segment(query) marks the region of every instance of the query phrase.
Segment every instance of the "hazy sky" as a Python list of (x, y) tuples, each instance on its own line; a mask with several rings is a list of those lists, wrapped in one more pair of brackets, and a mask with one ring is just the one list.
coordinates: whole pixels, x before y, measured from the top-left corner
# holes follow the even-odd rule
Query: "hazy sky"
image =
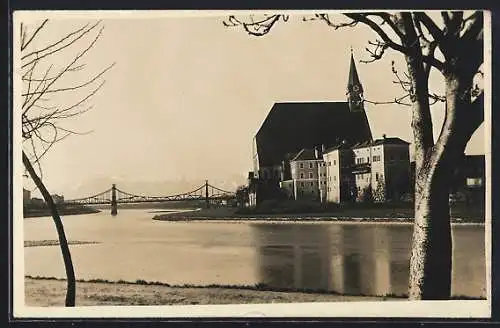
[[(231, 179), (235, 174), (245, 177), (252, 165), (251, 141), (275, 101), (344, 101), (345, 97), (351, 45), (356, 60), (369, 58), (365, 48), (369, 39), (374, 39), (374, 34), (362, 26), (334, 31), (322, 22), (304, 22), (298, 17), (277, 25), (268, 35), (261, 38), (249, 36), (240, 28), (225, 28), (222, 23), (224, 17), (131, 19), (131, 17), (103, 20), (105, 28), (99, 41), (82, 62), (87, 64), (89, 75), (116, 61), (116, 66), (106, 74), (106, 83), (103, 89), (92, 98), (93, 109), (65, 125), (82, 131), (93, 130), (91, 134), (67, 138), (54, 147), (43, 161), (44, 180), (51, 191), (69, 194), (78, 185), (94, 179), (117, 177), (137, 181), (157, 181), (183, 179)], [(395, 60), (402, 71), (402, 56), (389, 50), (385, 59), (371, 64), (358, 63), (357, 68), (368, 100), (386, 101), (401, 95), (399, 87), (393, 83), (390, 61)], [(397, 105), (367, 105), (367, 114), (374, 137), (397, 136), (411, 142), (410, 113), (408, 107)], [(56, 38), (87, 22), (79, 19), (50, 20), (41, 42)], [(484, 153), (482, 126), (474, 136), (467, 149), (468, 153)], [(443, 117), (443, 105), (433, 105), (434, 131), (438, 134)], [(436, 73), (430, 87), (437, 93), (442, 92), (442, 81)]]

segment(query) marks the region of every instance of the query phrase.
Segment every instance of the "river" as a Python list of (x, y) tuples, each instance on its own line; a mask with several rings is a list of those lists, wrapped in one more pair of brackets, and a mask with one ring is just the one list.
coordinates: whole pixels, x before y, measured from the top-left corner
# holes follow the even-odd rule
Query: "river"
[[(172, 222), (152, 220), (154, 210), (119, 210), (118, 216), (113, 217), (106, 211), (101, 213), (69, 216), (63, 218), (68, 241), (91, 241), (95, 244), (70, 245), (77, 279), (137, 280), (156, 281), (172, 284), (212, 285), (248, 285), (263, 284), (277, 288), (328, 290), (346, 294), (385, 295), (389, 294), (400, 295), (407, 292), (409, 256), (412, 228), (411, 224), (393, 223), (301, 223), (225, 222)], [(459, 224), (452, 227), (454, 244), (453, 253), (452, 294), (473, 297), (486, 297), (485, 240), (484, 225)], [(25, 247), (25, 275), (65, 278), (64, 269), (59, 246), (44, 246), (40, 247)], [(51, 218), (24, 218), (24, 237), (26, 241), (55, 240), (57, 235)]]

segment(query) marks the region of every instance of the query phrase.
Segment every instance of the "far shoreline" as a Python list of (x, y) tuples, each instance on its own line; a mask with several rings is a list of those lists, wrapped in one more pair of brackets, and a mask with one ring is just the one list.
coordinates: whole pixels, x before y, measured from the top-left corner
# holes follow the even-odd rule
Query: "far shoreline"
[[(61, 216), (77, 215), (94, 214), (99, 213), (102, 211), (91, 207), (78, 207), (76, 208), (58, 208), (58, 214)], [(49, 208), (43, 208), (42, 209), (30, 210), (23, 213), (23, 217), (26, 218), (52, 217), (52, 214)]]
[[(151, 219), (158, 221), (177, 222), (199, 222), (228, 223), (293, 223), (338, 223), (355, 224), (362, 223), (366, 224), (370, 223), (401, 224), (412, 224), (414, 220), (413, 217), (404, 216), (370, 217), (367, 216), (363, 217), (362, 211), (358, 211), (360, 215), (339, 215), (340, 213), (331, 212), (317, 213), (304, 213), (288, 214), (284, 213), (260, 214), (241, 214), (237, 213), (238, 208), (223, 207), (206, 209), (199, 208), (188, 211), (167, 213), (156, 215)], [(473, 220), (469, 218), (457, 218), (451, 218), (452, 225), (484, 225), (485, 221)]]

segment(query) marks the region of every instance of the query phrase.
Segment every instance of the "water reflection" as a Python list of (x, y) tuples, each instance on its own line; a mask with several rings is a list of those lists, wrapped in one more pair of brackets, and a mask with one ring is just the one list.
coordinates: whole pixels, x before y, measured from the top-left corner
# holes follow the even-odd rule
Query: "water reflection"
[(261, 283), (271, 286), (281, 288), (304, 289), (328, 289), (330, 284), (331, 252), (329, 231), (318, 225), (287, 225), (265, 224), (252, 224), (252, 230), (256, 245), (256, 251), (258, 255), (257, 264), (258, 276)]
[[(288, 225), (259, 223), (251, 225), (256, 246), (259, 283), (280, 288), (327, 290), (345, 294), (384, 295), (404, 295), (407, 291), (409, 268), (410, 246), (413, 228), (409, 225), (356, 224), (306, 224)], [(453, 279), (452, 291), (454, 295), (468, 295), (485, 296), (484, 280), (484, 236), (482, 229), (476, 229), (472, 235), (469, 229), (454, 228)], [(476, 247), (467, 247), (467, 239), (475, 241)], [(482, 240), (482, 244), (477, 243)]]

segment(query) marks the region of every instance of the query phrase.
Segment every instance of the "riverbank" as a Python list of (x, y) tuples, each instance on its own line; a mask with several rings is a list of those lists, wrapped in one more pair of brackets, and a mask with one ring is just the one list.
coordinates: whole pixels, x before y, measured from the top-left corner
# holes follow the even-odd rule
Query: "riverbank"
[[(245, 214), (239, 213), (239, 209), (230, 207), (220, 207), (218, 208), (208, 208), (194, 209), (190, 211), (176, 212), (159, 214), (153, 217), (154, 220), (169, 221), (220, 221), (233, 220), (237, 221), (296, 222), (300, 222), (304, 221), (311, 222), (392, 222), (410, 223), (413, 222), (413, 211), (409, 209), (389, 209), (385, 208), (359, 209), (347, 209), (318, 213), (293, 213), (281, 214), (276, 213), (266, 214), (253, 213)], [(452, 223), (472, 223), (479, 224), (484, 223), (483, 217), (474, 217), (469, 214), (461, 216), (456, 216), (452, 218)]]
[[(206, 287), (196, 286), (172, 286), (165, 284), (140, 281), (134, 282), (113, 282), (98, 280), (92, 281), (78, 281), (76, 285), (76, 306), (87, 306), (110, 305), (116, 306), (125, 305), (200, 305), (216, 304), (283, 303), (308, 302), (337, 302), (360, 301), (405, 300), (405, 298), (366, 296), (348, 296), (329, 293), (286, 291), (269, 290), (262, 286), (210, 286)], [(66, 290), (66, 280), (53, 278), (25, 277), (25, 301), (27, 306), (64, 306)]]
[[(90, 214), (102, 212), (99, 210), (91, 207), (79, 205), (62, 205), (58, 207), (58, 211), (59, 215), (64, 216), (71, 215)], [(24, 218), (42, 217), (51, 216), (52, 214), (49, 208), (45, 206), (41, 207), (29, 207), (25, 208), (23, 214)]]

